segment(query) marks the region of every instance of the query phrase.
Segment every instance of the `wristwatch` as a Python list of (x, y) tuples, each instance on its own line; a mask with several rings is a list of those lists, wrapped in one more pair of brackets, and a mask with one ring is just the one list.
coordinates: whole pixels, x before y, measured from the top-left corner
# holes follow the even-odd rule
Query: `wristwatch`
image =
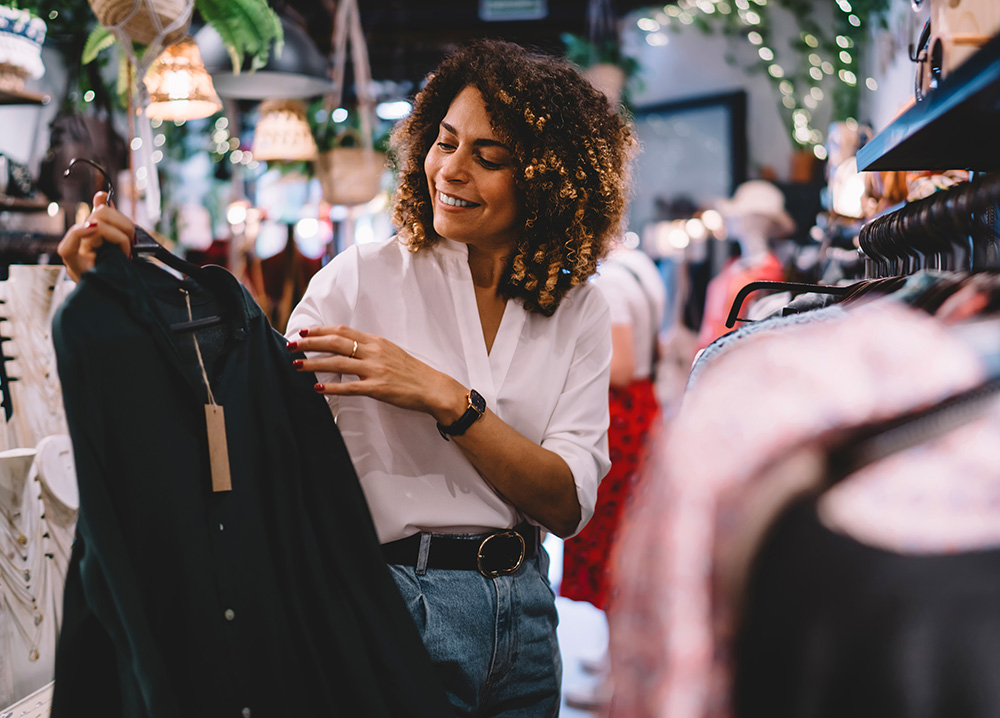
[(466, 410), (460, 418), (452, 424), (445, 426), (438, 422), (437, 428), (442, 437), (446, 440), (450, 440), (450, 436), (462, 436), (474, 422), (484, 415), (486, 408), (486, 404), (485, 399), (474, 389), (468, 392), (467, 398), (468, 406)]

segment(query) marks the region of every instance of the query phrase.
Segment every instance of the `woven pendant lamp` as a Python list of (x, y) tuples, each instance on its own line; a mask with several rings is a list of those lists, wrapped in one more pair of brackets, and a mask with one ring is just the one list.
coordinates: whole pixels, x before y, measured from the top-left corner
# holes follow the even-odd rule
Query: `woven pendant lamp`
[(169, 48), (157, 59), (145, 77), (144, 82), (150, 97), (150, 103), (146, 110), (147, 117), (165, 120), (192, 120), (211, 116), (222, 108), (222, 104), (213, 86), (212, 79), (205, 69), (198, 47), (191, 37), (187, 37)]
[(263, 161), (312, 161), (317, 158), (318, 149), (306, 119), (306, 105), (302, 100), (268, 100), (262, 103), (260, 109), (261, 115), (255, 130), (252, 152), (255, 159)]
[(142, 44), (147, 45), (158, 39), (164, 46), (186, 34), (191, 19), (193, 3), (189, 0), (88, 0), (99, 22), (106, 27), (120, 26), (125, 35), (133, 41)]

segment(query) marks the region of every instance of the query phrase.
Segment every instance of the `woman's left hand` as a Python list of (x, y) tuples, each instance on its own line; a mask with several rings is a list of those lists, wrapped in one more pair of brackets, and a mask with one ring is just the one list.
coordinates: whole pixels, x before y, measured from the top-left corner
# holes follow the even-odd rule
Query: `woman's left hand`
[(465, 404), (466, 389), (456, 380), (416, 359), (398, 346), (382, 337), (358, 331), (345, 326), (323, 326), (301, 330), (299, 339), (288, 342), (289, 350), (321, 355), (294, 361), (297, 370), (318, 373), (331, 373), (357, 376), (359, 380), (317, 384), (316, 391), (325, 394), (343, 396), (367, 396), (399, 407), (428, 413), (444, 423), (450, 423), (460, 416)]

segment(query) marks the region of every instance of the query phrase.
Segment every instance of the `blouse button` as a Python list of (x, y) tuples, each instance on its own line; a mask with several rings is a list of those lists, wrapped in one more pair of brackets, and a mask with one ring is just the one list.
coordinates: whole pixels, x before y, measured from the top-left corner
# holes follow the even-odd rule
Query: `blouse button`
[(235, 612), (231, 609), (226, 609), (224, 613), (224, 615), (227, 621), (233, 621), (235, 618)]

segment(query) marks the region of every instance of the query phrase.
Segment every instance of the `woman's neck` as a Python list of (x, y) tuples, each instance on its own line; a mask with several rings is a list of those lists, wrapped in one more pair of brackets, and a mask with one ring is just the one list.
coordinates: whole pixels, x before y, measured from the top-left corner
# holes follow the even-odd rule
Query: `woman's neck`
[(474, 284), (477, 288), (497, 290), (509, 260), (510, 251), (485, 251), (469, 244), (468, 253), (468, 261)]

